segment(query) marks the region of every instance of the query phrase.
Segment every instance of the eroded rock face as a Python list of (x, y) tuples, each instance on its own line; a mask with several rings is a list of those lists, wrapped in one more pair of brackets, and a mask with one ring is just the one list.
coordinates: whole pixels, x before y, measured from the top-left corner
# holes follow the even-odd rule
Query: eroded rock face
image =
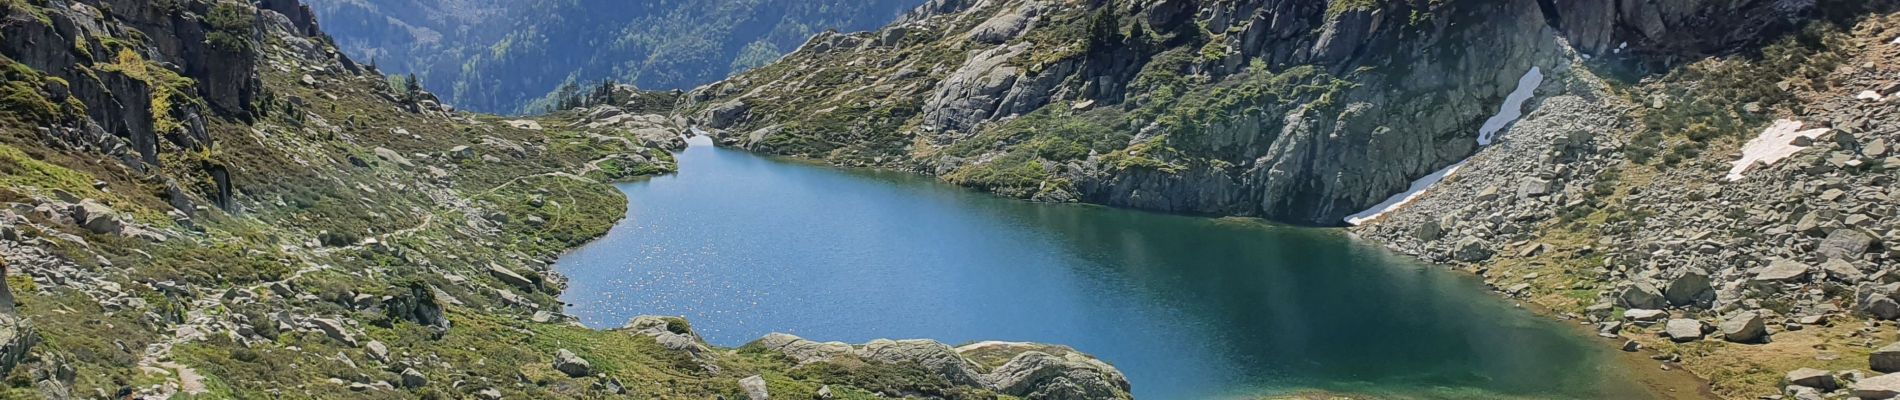
[(438, 290), (425, 284), (414, 284), (395, 294), (383, 299), (384, 312), (393, 319), (413, 322), (427, 327), (438, 336), (447, 332), (452, 326), (435, 294)]
[(975, 364), (964, 358), (948, 345), (932, 340), (919, 339), (897, 340), (879, 339), (867, 343), (855, 349), (855, 356), (870, 361), (891, 364), (914, 363), (952, 383), (962, 385), (980, 385), (981, 381)]
[(853, 354), (852, 346), (839, 342), (831, 342), (821, 343), (782, 333), (772, 333), (760, 339), (754, 343), (766, 349), (782, 353), (801, 364), (826, 361)]
[[(1065, 347), (1028, 343), (1004, 342), (985, 342), (954, 348), (932, 340), (893, 340), (881, 339), (854, 346), (836, 342), (819, 343), (788, 334), (772, 333), (748, 345), (783, 354), (801, 364), (830, 362), (851, 359), (880, 364), (915, 365), (952, 384), (989, 389), (998, 393), (1029, 399), (1130, 399), (1128, 381), (1116, 367)], [(987, 360), (988, 364), (978, 364), (978, 359)]]
[(1128, 383), (1118, 371), (1096, 360), (1071, 353), (1068, 357), (1059, 357), (1038, 351), (1025, 351), (983, 377), (988, 384), (1004, 394), (1031, 399), (1072, 400), (1126, 398)]

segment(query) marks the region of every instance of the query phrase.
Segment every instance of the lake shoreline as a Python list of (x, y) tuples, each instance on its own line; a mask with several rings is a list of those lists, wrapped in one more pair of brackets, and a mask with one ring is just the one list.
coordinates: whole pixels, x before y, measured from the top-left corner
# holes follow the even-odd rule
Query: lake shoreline
[[(1127, 209), (1080, 203), (1066, 204), (1057, 204), (1020, 201), (1016, 199), (1002, 197), (953, 185), (947, 185), (938, 180), (906, 171), (896, 171), (884, 169), (872, 169), (849, 167), (841, 167), (794, 157), (764, 157), (741, 150), (735, 152), (758, 161), (747, 161), (753, 163), (771, 163), (784, 162), (781, 167), (795, 165), (801, 168), (811, 168), (822, 172), (818, 174), (831, 174), (843, 177), (826, 179), (838, 179), (872, 180), (878, 185), (897, 184), (893, 186), (876, 188), (880, 190), (902, 192), (907, 191), (920, 193), (933, 200), (956, 199), (966, 199), (957, 201), (976, 201), (982, 204), (1010, 209), (1019, 209), (1039, 210), (1031, 214), (1043, 214), (1072, 215), (1068, 217), (1057, 217), (1057, 221), (1065, 221), (1087, 215), (1104, 216), (1122, 216), (1116, 218), (1134, 218), (1140, 220), (1165, 221), (1165, 224), (1171, 224), (1178, 229), (1182, 226), (1194, 227), (1201, 226), (1206, 228), (1185, 228), (1190, 230), (1177, 235), (1193, 236), (1211, 234), (1220, 231), (1240, 228), (1268, 235), (1282, 235), (1333, 237), (1321, 240), (1341, 243), (1326, 246), (1342, 248), (1361, 248), (1353, 251), (1375, 251), (1366, 255), (1354, 257), (1371, 257), (1352, 262), (1365, 263), (1386, 263), (1378, 260), (1391, 260), (1405, 264), (1417, 264), (1417, 267), (1408, 267), (1403, 269), (1446, 269), (1444, 266), (1424, 263), (1412, 257), (1392, 257), (1402, 255), (1391, 252), (1376, 243), (1364, 241), (1355, 237), (1350, 231), (1334, 228), (1318, 228), (1279, 224), (1262, 219), (1243, 217), (1195, 216)], [(661, 214), (668, 212), (666, 208), (638, 211), (640, 206), (638, 202), (653, 201), (654, 193), (633, 194), (637, 190), (651, 191), (660, 190), (679, 190), (668, 185), (688, 185), (692, 179), (709, 179), (705, 176), (681, 179), (681, 175), (690, 176), (700, 173), (721, 173), (717, 171), (704, 171), (696, 168), (689, 162), (685, 162), (678, 175), (669, 175), (652, 178), (646, 181), (620, 185), (629, 202), (629, 214), (632, 218), (623, 219), (619, 224), (650, 224), (640, 228), (616, 226), (615, 230), (637, 230), (650, 233), (653, 229), (674, 229), (676, 226), (662, 224), (652, 225), (656, 219), (670, 218), (652, 213), (659, 209)], [(976, 340), (1001, 339), (1008, 340), (1026, 340), (1070, 344), (1083, 351), (1100, 356), (1105, 360), (1126, 367), (1141, 369), (1146, 362), (1138, 358), (1132, 359), (1116, 356), (1114, 351), (1107, 351), (1106, 355), (1101, 351), (1100, 342), (1090, 346), (1089, 341), (1065, 340), (1060, 333), (1025, 336), (1021, 334), (1006, 334), (970, 336), (966, 332), (960, 335), (956, 329), (937, 330), (933, 329), (912, 330), (908, 332), (924, 332), (920, 334), (910, 334), (886, 332), (877, 332), (876, 328), (859, 327), (866, 334), (877, 336), (918, 337), (936, 337), (947, 342), (956, 342), (963, 339)], [(1491, 294), (1481, 294), (1474, 291), (1484, 288), (1479, 280), (1456, 274), (1447, 274), (1440, 278), (1426, 278), (1427, 282), (1413, 283), (1399, 283), (1395, 288), (1405, 292), (1421, 290), (1430, 293), (1456, 287), (1455, 291), (1464, 293), (1450, 293), (1444, 294), (1454, 298), (1459, 297), (1486, 298), (1480, 303), (1494, 303), (1501, 307), (1508, 307), (1507, 299), (1490, 298)], [(594, 320), (590, 325), (605, 326), (603, 321), (611, 322), (614, 318), (599, 316), (600, 304), (598, 300), (589, 300), (586, 296), (596, 296), (600, 293), (635, 293), (640, 291), (590, 289), (571, 288), (562, 295), (563, 301), (571, 303), (570, 312), (581, 317), (583, 321)], [(1404, 393), (1408, 390), (1433, 390), (1434, 384), (1422, 384), (1417, 382), (1407, 383), (1411, 378), (1400, 381), (1389, 381), (1378, 379), (1376, 374), (1369, 380), (1357, 380), (1341, 381), (1345, 386), (1334, 385), (1330, 386), (1349, 388), (1361, 381), (1367, 384), (1374, 382), (1387, 382), (1378, 385), (1392, 387), (1399, 391), (1388, 393)], [(600, 257), (597, 255), (588, 255), (588, 248), (628, 247), (626, 243), (614, 243), (611, 238), (603, 237), (563, 256), (562, 265), (573, 262), (572, 258)], [(815, 332), (790, 329), (800, 324), (798, 320), (783, 320), (792, 322), (776, 325), (771, 325), (773, 330), (789, 329), (787, 331), (801, 335), (831, 339), (842, 339), (849, 341), (864, 339), (855, 336), (826, 334), (821, 330)], [(771, 203), (798, 200), (786, 198), (783, 194), (766, 195), (762, 196), (731, 187), (748, 187), (746, 180), (738, 182), (723, 182), (732, 193), (721, 195), (731, 197), (742, 197), (751, 196), (763, 199), (772, 199)], [(1576, 332), (1574, 327), (1557, 328), (1553, 325), (1551, 329), (1563, 330), (1565, 336), (1574, 337), (1578, 345), (1590, 352), (1609, 352), (1614, 353), (1613, 349), (1603, 348), (1589, 339), (1587, 334)], [(696, 322), (705, 321), (699, 327), (713, 329), (708, 335), (709, 341), (720, 343), (736, 340), (740, 341), (749, 340), (744, 338), (729, 340), (720, 337), (733, 335), (716, 332), (723, 325), (716, 318), (710, 320), (702, 318), (688, 317)], [(587, 275), (590, 273), (568, 267), (559, 268), (560, 272), (575, 281), (592, 282), (600, 281), (601, 277)], [(1479, 326), (1461, 327), (1471, 322), (1455, 322), (1459, 317), (1453, 317), (1452, 321), (1411, 322), (1433, 324), (1423, 326), (1437, 326), (1449, 323), (1448, 327), (1461, 330), (1477, 328)], [(1381, 291), (1381, 283), (1375, 282), (1363, 287), (1348, 286), (1349, 291)], [(728, 274), (716, 273), (694, 272), (689, 274), (707, 279), (717, 280)], [(682, 243), (733, 243), (729, 239), (706, 238)], [(1145, 386), (1141, 374), (1133, 374), (1130, 378), (1138, 392)], [(720, 200), (716, 198), (696, 198), (688, 202), (697, 207), (700, 203)], [(1167, 267), (1152, 273), (1175, 274), (1184, 272), (1172, 267)], [(1261, 386), (1261, 393), (1279, 393), (1280, 389), (1269, 389), (1277, 385)], [(825, 203), (829, 207), (840, 207), (849, 208), (863, 206), (856, 205)], [(645, 282), (639, 284), (662, 290), (671, 290), (663, 288), (668, 285), (652, 286), (656, 282)], [(1535, 319), (1549, 318), (1548, 314), (1527, 312), (1525, 318), (1533, 318), (1528, 314), (1536, 314)], [(769, 314), (756, 314), (746, 318), (749, 320), (761, 318), (774, 318)], [(1508, 359), (1511, 353), (1521, 353), (1524, 349), (1499, 349), (1512, 351), (1503, 353)], [(1559, 320), (1554, 320), (1536, 325), (1554, 324), (1573, 325)], [(639, 256), (635, 254), (617, 256), (618, 258), (652, 257), (656, 255)], [(821, 187), (800, 189), (823, 192), (833, 190)], [(664, 309), (668, 304), (654, 303), (647, 307)], [(750, 288), (754, 286), (731, 283), (724, 283), (729, 286)], [(1128, 228), (1113, 228), (1110, 232), (1133, 232), (1142, 231), (1124, 231)], [(1487, 335), (1507, 334), (1516, 335), (1505, 331), (1483, 333)], [(1295, 389), (1308, 386), (1302, 385), (1280, 386), (1286, 389)], [(1440, 363), (1451, 362), (1452, 357), (1429, 362)], [(1347, 268), (1351, 270), (1379, 271), (1384, 269)], [(1168, 233), (1142, 232), (1143, 233), (1170, 237)], [(743, 234), (735, 237), (753, 237), (747, 241), (758, 240), (757, 235), (747, 236)], [(1219, 342), (1206, 342), (1198, 345), (1224, 345)], [(736, 149), (713, 147), (719, 151), (733, 151)], [(1186, 273), (1196, 273), (1204, 275), (1206, 271), (1192, 272), (1193, 268), (1189, 268)], [(1241, 275), (1236, 282), (1245, 282), (1249, 279)], [(1433, 271), (1424, 277), (1442, 274), (1442, 272)], [(720, 212), (708, 210), (700, 214), (717, 214)], [(971, 265), (986, 264), (995, 264), (999, 262), (978, 262)], [(1605, 362), (1612, 361), (1608, 356), (1599, 357)], [(1629, 368), (1599, 368), (1604, 371)], [(1299, 254), (1299, 250), (1292, 253), (1277, 253), (1269, 252), (1269, 254)], [(1379, 393), (1380, 389), (1373, 388), (1369, 393)], [(723, 209), (715, 208), (711, 210), (730, 210), (735, 209), (730, 207)], [(1350, 363), (1352, 361), (1328, 361), (1329, 363), (1340, 362)], [(1386, 274), (1394, 274), (1390, 271), (1373, 273)], [(1314, 271), (1304, 271), (1297, 274), (1309, 274)], [(1495, 314), (1492, 312), (1479, 312), (1475, 314)], [(1384, 282), (1384, 286), (1391, 286), (1393, 282)], [(1070, 205), (1082, 205), (1082, 207), (1063, 207)], [(982, 200), (967, 200), (973, 196)], [(1309, 268), (1297, 268), (1294, 270), (1312, 270)], [(1216, 278), (1217, 281), (1236, 279)], [(1462, 384), (1453, 384), (1449, 387), (1458, 387)], [(780, 214), (796, 214), (798, 213), (780, 212)], [(1415, 275), (1410, 272), (1398, 275)], [(1221, 273), (1212, 276), (1228, 276)], [(1332, 360), (1323, 356), (1320, 360)], [(685, 159), (690, 157), (683, 155), (679, 158)], [(1297, 307), (1298, 302), (1294, 302), (1292, 307)], [(729, 176), (718, 176), (722, 178), (733, 178)], [(624, 272), (617, 276), (626, 277)], [(1545, 364), (1553, 361), (1544, 359)], [(1152, 385), (1166, 385), (1159, 382)], [(1402, 389), (1406, 387), (1413, 387), (1416, 389)], [(712, 153), (702, 153), (702, 157)], [(1268, 280), (1286, 279), (1282, 277)], [(759, 216), (768, 219), (772, 218), (767, 216)], [(695, 221), (695, 225), (704, 221)], [(675, 246), (680, 243), (675, 243), (668, 246)], [(706, 307), (705, 303), (697, 307)], [(1294, 279), (1311, 279), (1307, 277)], [(1437, 282), (1450, 280), (1454, 282)], [(685, 297), (681, 299), (690, 299), (693, 297)], [(1427, 332), (1421, 335), (1432, 335)], [(1426, 359), (1437, 359), (1431, 356)], [(1349, 245), (1343, 243), (1359, 243)], [(687, 152), (695, 151), (689, 148)], [(965, 266), (957, 269), (967, 269)], [(1421, 279), (1415, 277), (1406, 279)], [(768, 303), (772, 301), (759, 300)], [(1409, 317), (1399, 317), (1404, 320)], [(1472, 331), (1477, 334), (1482, 331)], [(596, 316), (588, 317), (591, 313)], [(610, 232), (608, 236), (615, 236)], [(1445, 329), (1441, 327), (1433, 329)], [(647, 234), (653, 236), (658, 234)]]

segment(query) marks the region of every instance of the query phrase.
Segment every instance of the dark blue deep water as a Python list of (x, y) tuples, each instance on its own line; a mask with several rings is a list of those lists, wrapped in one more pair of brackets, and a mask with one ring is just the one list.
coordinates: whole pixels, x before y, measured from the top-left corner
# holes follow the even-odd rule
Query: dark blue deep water
[(605, 237), (562, 258), (557, 269), (571, 279), (564, 299), (588, 326), (611, 328), (642, 314), (685, 316), (715, 345), (738, 346), (775, 330), (823, 341), (861, 342), (876, 338), (933, 338), (953, 345), (982, 340), (1030, 341), (1066, 344), (1110, 361), (1127, 374), (1139, 399), (1190, 399), (1278, 393), (1310, 389), (1422, 398), (1623, 398), (1602, 348), (1558, 322), (1542, 319), (1490, 295), (1474, 279), (1396, 256), (1332, 230), (1286, 227), (1246, 220), (1186, 217), (1089, 206), (1038, 204), (993, 197), (901, 173), (836, 169), (768, 159), (736, 151), (696, 145), (679, 155), (681, 173), (620, 186), (629, 200), (629, 216)]

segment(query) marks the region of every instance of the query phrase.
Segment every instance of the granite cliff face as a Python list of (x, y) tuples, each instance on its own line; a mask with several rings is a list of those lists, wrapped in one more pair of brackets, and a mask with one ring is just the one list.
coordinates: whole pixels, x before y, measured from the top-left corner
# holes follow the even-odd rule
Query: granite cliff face
[[(1342, 2), (1169, 0), (1165, 1), (941, 1), (929, 3), (897, 23), (876, 32), (819, 35), (777, 64), (693, 91), (686, 108), (728, 144), (764, 152), (825, 158), (842, 164), (899, 167), (943, 176), (946, 180), (1014, 196), (1053, 201), (1078, 201), (1177, 212), (1257, 216), (1291, 222), (1331, 225), (1404, 189), (1410, 181), (1457, 162), (1477, 151), (1479, 130), (1531, 68), (1559, 76), (1583, 57), (1659, 57), (1721, 52), (1791, 28), (1815, 5), (1811, 2), (1628, 1), (1624, 2)], [(1049, 133), (1052, 124), (1075, 132)]]

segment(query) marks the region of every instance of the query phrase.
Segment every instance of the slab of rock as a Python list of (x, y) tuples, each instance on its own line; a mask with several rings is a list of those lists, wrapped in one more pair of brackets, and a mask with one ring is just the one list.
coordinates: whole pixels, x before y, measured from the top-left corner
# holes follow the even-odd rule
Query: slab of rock
[(1632, 309), (1661, 309), (1666, 305), (1663, 293), (1647, 282), (1636, 281), (1622, 289), (1617, 296), (1617, 300), (1620, 305)]
[(710, 347), (681, 319), (674, 317), (646, 316), (637, 316), (624, 325), (619, 331), (651, 337), (663, 347), (669, 350), (685, 353), (696, 358), (710, 351)]
[(1553, 193), (1553, 182), (1540, 178), (1533, 177), (1529, 178), (1524, 178), (1520, 183), (1518, 192), (1519, 198), (1532, 198), (1545, 196)]
[(761, 375), (754, 375), (738, 380), (739, 384), (746, 394), (749, 400), (767, 400), (771, 397), (768, 392), (766, 383)]
[(1829, 371), (1810, 368), (1802, 368), (1790, 372), (1785, 375), (1786, 380), (1792, 385), (1814, 388), (1824, 392), (1836, 390), (1839, 386), (1835, 376)]
[(1861, 303), (1861, 310), (1881, 320), (1892, 320), (1900, 318), (1900, 303), (1886, 296), (1871, 297)]
[(1857, 283), (1866, 278), (1865, 273), (1861, 272), (1859, 268), (1847, 261), (1838, 258), (1834, 258), (1822, 263), (1821, 267), (1829, 279), (1844, 283), (1851, 284)]
[(488, 267), (488, 272), (493, 276), (504, 283), (519, 288), (526, 290), (535, 290), (535, 282), (511, 270), (492, 263)]
[(1664, 335), (1673, 341), (1679, 343), (1699, 340), (1704, 336), (1706, 324), (1701, 321), (1693, 319), (1671, 319), (1665, 325)]
[(1668, 303), (1676, 306), (1705, 305), (1711, 303), (1715, 298), (1715, 293), (1710, 276), (1705, 272), (1699, 269), (1690, 269), (1674, 279), (1666, 286), (1663, 294)]
[(1662, 310), (1648, 309), (1632, 309), (1624, 311), (1623, 317), (1632, 321), (1650, 323), (1662, 321), (1668, 317), (1668, 313)]
[(1489, 249), (1487, 243), (1480, 239), (1468, 237), (1457, 242), (1455, 248), (1453, 255), (1457, 260), (1465, 262), (1476, 262), (1485, 260), (1490, 258), (1494, 253)]
[(1871, 353), (1869, 363), (1872, 370), (1879, 372), (1887, 373), (1900, 372), (1900, 341), (1878, 349)]
[(92, 199), (86, 199), (71, 207), (71, 212), (73, 220), (82, 227), (94, 233), (101, 234), (117, 234), (123, 231), (125, 224), (113, 209)]
[(1027, 399), (1114, 399), (1128, 390), (1129, 384), (1119, 371), (1097, 360), (1073, 352), (1061, 357), (1038, 351), (1026, 351), (1018, 355), (983, 378), (988, 385), (1001, 393)]
[(1826, 257), (1848, 259), (1857, 259), (1871, 247), (1875, 238), (1856, 229), (1836, 229), (1827, 236), (1818, 246), (1816, 252)]
[(839, 342), (821, 343), (782, 333), (770, 333), (754, 343), (766, 349), (779, 352), (794, 360), (800, 365), (815, 362), (829, 361), (836, 358), (852, 354), (853, 349), (850, 345)]
[(1742, 343), (1758, 343), (1767, 338), (1767, 333), (1764, 319), (1758, 311), (1745, 311), (1732, 316), (1719, 323), (1719, 328), (1723, 335), (1723, 339), (1731, 342)]
[(312, 324), (327, 336), (333, 339), (351, 346), (357, 346), (357, 341), (354, 337), (341, 322), (333, 319), (317, 318), (311, 319)]
[(428, 381), (424, 375), (418, 371), (412, 368), (405, 368), (400, 375), (401, 386), (405, 388), (412, 389), (420, 388), (426, 386)]
[(579, 357), (572, 352), (566, 349), (559, 349), (552, 365), (553, 368), (571, 377), (584, 377), (592, 374), (591, 367), (591, 363)]
[(373, 360), (381, 362), (389, 362), (389, 350), (385, 344), (377, 340), (371, 340), (365, 344), (366, 355)]
[(1755, 275), (1754, 281), (1761, 282), (1786, 283), (1798, 282), (1804, 279), (1809, 269), (1808, 265), (1791, 260), (1781, 259), (1773, 262)]
[(884, 339), (878, 339), (865, 344), (855, 352), (857, 356), (868, 361), (889, 364), (914, 363), (954, 384), (975, 386), (981, 384), (974, 363), (964, 358), (948, 345), (932, 340), (916, 339), (895, 341)]
[(1893, 398), (1900, 395), (1900, 374), (1887, 374), (1878, 376), (1862, 379), (1849, 386), (1854, 396), (1864, 400), (1879, 400)]

